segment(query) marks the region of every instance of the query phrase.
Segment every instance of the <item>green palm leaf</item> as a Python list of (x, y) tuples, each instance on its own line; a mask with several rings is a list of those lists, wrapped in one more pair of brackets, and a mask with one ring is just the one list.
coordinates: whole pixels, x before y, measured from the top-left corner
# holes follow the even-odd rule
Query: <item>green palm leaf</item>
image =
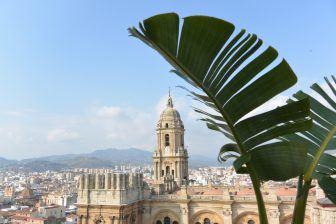
[[(259, 162), (266, 160), (287, 159), (288, 167), (281, 167), (281, 175), (275, 174), (272, 170), (278, 166), (266, 163), (269, 167), (262, 167), (256, 171), (264, 174), (259, 177), (263, 180), (284, 180), (301, 174), (304, 163), (305, 149), (301, 144), (295, 143), (296, 147), (286, 143), (281, 143), (281, 147), (268, 142), (280, 136), (304, 130), (311, 126), (311, 121), (305, 118), (309, 115), (309, 102), (305, 99), (246, 119), (242, 118), (255, 109), (296, 83), (297, 79), (287, 62), (283, 60), (275, 66), (270, 65), (276, 60), (278, 55), (277, 51), (271, 47), (266, 48), (262, 53), (256, 54), (262, 45), (262, 41), (254, 34), (247, 34), (245, 30), (240, 31), (237, 35), (233, 35), (235, 27), (230, 23), (213, 17), (197, 16), (186, 17), (180, 31), (180, 22), (177, 14), (169, 13), (152, 17), (139, 24), (140, 31), (133, 27), (129, 29), (131, 35), (137, 37), (160, 53), (174, 68), (174, 72), (194, 86), (203, 91), (205, 95), (189, 91), (194, 98), (215, 110), (219, 114), (212, 114), (199, 110), (195, 110), (206, 116), (204, 120), (209, 128), (222, 133), (236, 144), (240, 154), (256, 153)], [(283, 144), (287, 145), (295, 154), (286, 153), (283, 149)], [(264, 153), (258, 153), (260, 144)], [(295, 164), (294, 172), (287, 172), (294, 170), (291, 164)], [(275, 151), (273, 158), (268, 157)], [(269, 70), (261, 74), (261, 73), (265, 69)], [(248, 65), (242, 66), (243, 62)]]
[[(298, 133), (286, 136), (283, 136), (283, 139), (290, 141), (294, 140), (304, 142), (309, 146), (307, 162), (303, 178), (307, 182), (313, 179), (317, 179), (322, 189), (323, 189), (330, 200), (336, 203), (336, 192), (334, 187), (336, 187), (336, 181), (332, 176), (336, 174), (336, 157), (327, 153), (328, 150), (336, 150), (336, 103), (321, 86), (315, 83), (311, 87), (320, 98), (319, 100), (301, 91), (298, 92), (293, 95), (296, 101), (309, 97), (311, 102), (311, 116), (313, 119), (313, 125), (311, 129)], [(330, 91), (336, 98), (336, 92), (332, 83), (336, 84), (335, 79), (332, 75), (332, 81), (325, 77), (325, 80)], [(321, 103), (321, 99), (325, 100), (325, 104)], [(289, 100), (290, 104), (295, 101)]]
[[(285, 180), (302, 174), (305, 163), (307, 150), (306, 146), (295, 141), (291, 142), (284, 141), (273, 142), (279, 137), (308, 129), (311, 125), (309, 105), (309, 100), (304, 99), (252, 117), (246, 118), (249, 113), (277, 95), (293, 86), (298, 79), (284, 58), (277, 65), (275, 63), (279, 53), (272, 47), (262, 48), (262, 41), (254, 34), (249, 34), (242, 30), (236, 34), (234, 25), (220, 19), (204, 16), (195, 16), (185, 17), (182, 25), (178, 16), (175, 12), (151, 17), (139, 24), (139, 30), (133, 27), (129, 29), (131, 35), (138, 38), (161, 54), (173, 67), (173, 72), (195, 87), (200, 93), (189, 91), (193, 98), (203, 103), (213, 110), (213, 113), (197, 109), (195, 110), (205, 116), (204, 120), (210, 129), (220, 132), (233, 142), (222, 147), (221, 152), (225, 154), (232, 152), (240, 157), (234, 163), (238, 172), (249, 172), (259, 202), (262, 198), (259, 187), (259, 180)], [(260, 209), (260, 202), (258, 204), (261, 223), (267, 223), (265, 208)], [(221, 153), (220, 159), (224, 158)]]

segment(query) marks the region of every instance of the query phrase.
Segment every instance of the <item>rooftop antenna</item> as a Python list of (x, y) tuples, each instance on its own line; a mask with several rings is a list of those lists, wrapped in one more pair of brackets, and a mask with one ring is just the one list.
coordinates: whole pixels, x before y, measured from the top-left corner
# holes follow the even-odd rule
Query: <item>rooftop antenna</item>
[(169, 87), (169, 98), (170, 96), (170, 85)]

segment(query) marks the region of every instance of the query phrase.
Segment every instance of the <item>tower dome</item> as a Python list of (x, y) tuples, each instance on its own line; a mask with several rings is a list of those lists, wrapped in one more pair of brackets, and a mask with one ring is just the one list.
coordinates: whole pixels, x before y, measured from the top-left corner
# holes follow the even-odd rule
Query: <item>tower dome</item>
[(180, 116), (179, 112), (173, 107), (173, 102), (172, 98), (169, 93), (169, 96), (167, 102), (166, 107), (161, 114), (157, 126), (157, 128), (184, 128), (183, 123)]

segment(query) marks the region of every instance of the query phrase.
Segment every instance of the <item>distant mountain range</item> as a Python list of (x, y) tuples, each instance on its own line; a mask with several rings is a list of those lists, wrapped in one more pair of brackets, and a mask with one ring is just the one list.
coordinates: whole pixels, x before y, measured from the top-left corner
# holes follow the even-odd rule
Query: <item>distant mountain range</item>
[[(125, 149), (112, 149), (97, 150), (90, 153), (82, 154), (71, 154), (57, 155), (35, 158), (20, 160), (9, 160), (0, 157), (0, 167), (17, 168), (22, 167), (34, 171), (58, 170), (72, 168), (110, 168), (116, 165), (144, 165), (152, 163), (152, 152), (146, 150), (133, 148)], [(199, 155), (190, 155), (189, 162), (191, 168), (224, 165), (218, 163), (215, 157), (211, 158)]]

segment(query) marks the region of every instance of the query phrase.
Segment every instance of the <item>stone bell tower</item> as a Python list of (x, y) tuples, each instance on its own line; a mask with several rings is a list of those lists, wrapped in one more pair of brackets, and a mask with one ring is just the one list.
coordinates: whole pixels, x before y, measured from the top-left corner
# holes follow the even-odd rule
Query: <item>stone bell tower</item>
[(177, 186), (181, 186), (183, 183), (187, 183), (188, 177), (188, 154), (185, 148), (184, 139), (184, 126), (178, 111), (174, 109), (172, 99), (169, 92), (167, 104), (165, 109), (160, 116), (160, 118), (157, 124), (156, 132), (157, 134), (157, 145), (153, 155), (154, 176), (153, 178), (155, 184), (161, 184), (168, 183), (174, 181)]

